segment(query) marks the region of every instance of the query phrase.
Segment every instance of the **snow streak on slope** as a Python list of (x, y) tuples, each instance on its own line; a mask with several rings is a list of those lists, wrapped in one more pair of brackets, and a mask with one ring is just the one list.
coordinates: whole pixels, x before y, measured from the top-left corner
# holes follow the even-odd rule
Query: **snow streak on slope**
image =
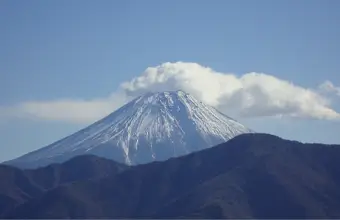
[(181, 91), (176, 92), (171, 92), (149, 93), (137, 98), (101, 120), (78, 132), (64, 139), (39, 150), (23, 156), (11, 162), (14, 164), (27, 164), (25, 166), (31, 166), (31, 164), (45, 164), (55, 161), (63, 161), (76, 155), (85, 154), (93, 154), (111, 159), (131, 165), (150, 162), (156, 160), (165, 160), (169, 158), (184, 155), (194, 151), (200, 150), (226, 141), (240, 134), (252, 132), (244, 126), (214, 109), (197, 100), (190, 95)]

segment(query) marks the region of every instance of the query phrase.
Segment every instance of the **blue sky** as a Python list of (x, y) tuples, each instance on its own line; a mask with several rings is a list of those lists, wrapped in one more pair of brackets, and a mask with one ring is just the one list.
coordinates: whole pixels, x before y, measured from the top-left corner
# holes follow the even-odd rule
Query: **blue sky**
[[(174, 1), (104, 1), (67, 0), (51, 1), (38, 0), (32, 1), (0, 0), (0, 109), (15, 111), (15, 106), (28, 101), (45, 102), (62, 99), (75, 100), (86, 100), (109, 96), (119, 88), (122, 82), (127, 82), (143, 73), (147, 67), (154, 67), (166, 62), (193, 62), (223, 73), (234, 73), (239, 76), (251, 72), (265, 73), (307, 89), (317, 90), (319, 85), (327, 80), (332, 83), (332, 91), (339, 91), (340, 79), (340, 40), (340, 0), (286, 0), (278, 1), (264, 0), (254, 1), (248, 0)], [(25, 117), (8, 117), (8, 113), (1, 113), (0, 118), (0, 161), (10, 159), (51, 143), (83, 127), (84, 124), (56, 120), (32, 119)], [(255, 130), (272, 133), (288, 138), (311, 142), (340, 143), (340, 122), (336, 120), (286, 118), (282, 119), (263, 117), (246, 117), (237, 119)], [(327, 93), (327, 98), (331, 99), (331, 109), (340, 113), (339, 95)]]

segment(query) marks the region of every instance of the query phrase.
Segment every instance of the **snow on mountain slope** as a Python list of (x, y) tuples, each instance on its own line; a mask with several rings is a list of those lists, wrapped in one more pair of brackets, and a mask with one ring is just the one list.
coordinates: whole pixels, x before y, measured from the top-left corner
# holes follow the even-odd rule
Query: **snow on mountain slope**
[(16, 166), (25, 167), (35, 167), (45, 165), (54, 162), (62, 162), (77, 155), (86, 154), (93, 154), (128, 164), (132, 165), (151, 162), (156, 160), (159, 161), (186, 154), (222, 143), (240, 134), (253, 132), (241, 124), (197, 100), (190, 95), (181, 91), (175, 92), (169, 92), (149, 93), (135, 99), (111, 114), (86, 128), (46, 147), (30, 153), (9, 162), (8, 163)]

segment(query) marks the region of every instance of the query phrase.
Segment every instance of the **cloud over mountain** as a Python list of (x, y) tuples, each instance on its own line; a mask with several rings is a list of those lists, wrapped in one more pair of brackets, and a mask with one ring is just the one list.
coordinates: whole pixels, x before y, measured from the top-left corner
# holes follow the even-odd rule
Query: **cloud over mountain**
[[(164, 63), (158, 66), (147, 68), (141, 75), (121, 84), (120, 88), (109, 97), (90, 100), (74, 100), (66, 99), (42, 102), (30, 101), (9, 107), (2, 107), (2, 112), (9, 112), (13, 116), (19, 116), (39, 118), (53, 120), (61, 120), (65, 121), (90, 123), (106, 115), (133, 98), (138, 96), (146, 92), (150, 92), (169, 90), (184, 90), (207, 104), (211, 105), (226, 113), (232, 111), (237, 113), (241, 117), (277, 116), (322, 119), (331, 120), (340, 119), (340, 114), (331, 107), (331, 102), (324, 94), (316, 90), (302, 87), (290, 82), (265, 73), (259, 73), (253, 72), (244, 74), (239, 76), (231, 73), (222, 73), (195, 63), (175, 62), (177, 63)], [(326, 91), (330, 91), (339, 93), (340, 89), (335, 86), (331, 82), (327, 81), (319, 87)]]
[(234, 109), (244, 116), (286, 116), (323, 119), (339, 119), (339, 114), (330, 107), (330, 101), (311, 89), (304, 88), (282, 79), (277, 78), (268, 74), (251, 72), (240, 76), (232, 74), (216, 72), (210, 68), (202, 66), (196, 63), (188, 63), (179, 62), (175, 63), (165, 63), (156, 67), (147, 68), (142, 75), (133, 79), (129, 82), (123, 83), (122, 87), (128, 95), (136, 96), (147, 91), (152, 91), (178, 89), (182, 89), (190, 93), (208, 104), (216, 107), (223, 111)]

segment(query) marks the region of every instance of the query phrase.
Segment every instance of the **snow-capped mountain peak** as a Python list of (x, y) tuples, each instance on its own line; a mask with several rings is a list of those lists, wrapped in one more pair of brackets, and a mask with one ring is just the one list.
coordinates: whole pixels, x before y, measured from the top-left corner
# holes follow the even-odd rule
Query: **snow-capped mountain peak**
[(131, 165), (145, 163), (157, 160), (165, 160), (169, 158), (183, 155), (212, 146), (226, 141), (240, 134), (244, 133), (253, 132), (241, 124), (199, 101), (189, 94), (182, 91), (171, 91), (167, 92), (148, 93), (133, 100), (108, 116), (81, 130), (65, 138), (46, 147), (23, 156), (10, 162), (10, 164), (27, 167), (34, 167), (47, 164), (53, 162), (62, 162), (74, 156), (84, 154), (93, 154), (111, 159)]

